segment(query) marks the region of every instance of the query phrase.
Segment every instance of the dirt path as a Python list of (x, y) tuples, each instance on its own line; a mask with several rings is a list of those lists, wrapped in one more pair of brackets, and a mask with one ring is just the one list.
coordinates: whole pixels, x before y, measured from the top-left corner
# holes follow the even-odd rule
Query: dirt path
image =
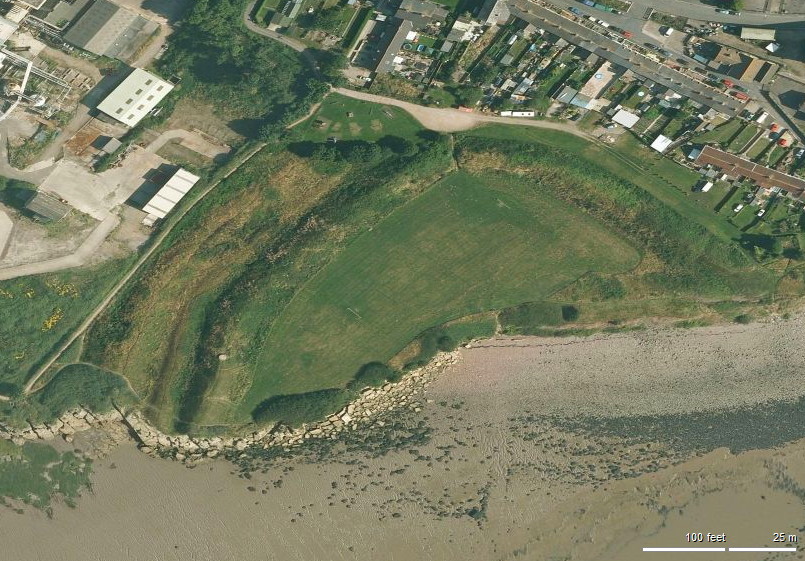
[(354, 99), (395, 106), (404, 110), (410, 114), (425, 127), (438, 132), (456, 132), (468, 130), (485, 123), (493, 123), (535, 127), (563, 132), (594, 141), (595, 137), (580, 130), (572, 124), (558, 122), (533, 120), (526, 118), (516, 118), (502, 117), (486, 114), (464, 112), (456, 109), (426, 107), (388, 97), (342, 88), (333, 88), (334, 92)]
[(222, 181), (227, 178), (263, 148), (266, 144), (260, 144), (227, 172), (222, 178), (208, 185), (192, 203), (175, 215), (173, 221), (164, 228), (145, 252), (119, 282), (114, 286), (103, 300), (72, 333), (66, 336), (59, 348), (47, 359), (27, 383), (23, 393), (28, 394), (32, 392), (37, 382), (69, 346), (88, 329), (92, 323), (106, 308), (146, 262), (185, 215)]

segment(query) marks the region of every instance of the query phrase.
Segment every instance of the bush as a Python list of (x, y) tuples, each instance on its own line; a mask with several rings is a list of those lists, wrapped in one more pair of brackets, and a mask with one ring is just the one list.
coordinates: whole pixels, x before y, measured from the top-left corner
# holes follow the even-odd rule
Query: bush
[(396, 382), (401, 378), (401, 374), (382, 362), (371, 362), (364, 365), (356, 374), (353, 380), (350, 381), (347, 388), (356, 391), (369, 386), (375, 387), (380, 386), (387, 382)]
[(579, 316), (579, 310), (574, 306), (570, 305), (566, 305), (561, 307), (562, 320), (570, 322), (577, 320)]
[(739, 315), (735, 317), (735, 322), (739, 323), (740, 324), (748, 324), (752, 322), (753, 321), (753, 317), (749, 314), (744, 313)]
[(69, 409), (85, 407), (96, 413), (102, 413), (112, 408), (112, 399), (119, 405), (132, 402), (135, 398), (122, 377), (87, 364), (73, 364), (65, 367), (56, 374), (52, 381), (36, 394), (36, 402), (41, 408), (41, 419), (48, 421), (54, 419)]
[(440, 327), (429, 329), (421, 334), (418, 339), (420, 349), (418, 355), (408, 362), (404, 367), (405, 370), (412, 370), (426, 365), (439, 351), (450, 352), (456, 348), (456, 342)]
[(265, 400), (258, 405), (252, 413), (253, 420), (258, 423), (279, 422), (295, 428), (305, 423), (318, 421), (341, 409), (355, 397), (355, 391), (337, 388), (297, 394), (274, 396)]

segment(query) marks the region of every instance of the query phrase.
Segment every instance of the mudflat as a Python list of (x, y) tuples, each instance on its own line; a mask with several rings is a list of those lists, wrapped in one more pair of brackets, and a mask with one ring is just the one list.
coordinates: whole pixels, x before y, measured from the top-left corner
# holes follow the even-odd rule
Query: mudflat
[[(477, 342), (462, 352), (462, 361), (439, 376), (427, 389), (423, 411), (396, 412), (394, 422), (427, 429), (428, 441), (392, 440), (382, 447), (357, 446), (349, 440), (322, 451), (274, 459), (244, 478), (233, 465), (220, 460), (188, 469), (177, 463), (147, 457), (127, 443), (97, 463), (92, 492), (81, 499), (76, 509), (58, 506), (53, 519), (30, 509), (20, 516), (9, 509), (0, 510), (0, 537), (5, 555), (17, 560), (59, 559), (66, 560), (341, 560), (646, 559), (641, 548), (684, 546), (686, 532), (725, 533), (728, 547), (770, 546), (773, 532), (797, 533), (805, 517), (805, 427), (802, 420), (803, 319), (683, 330), (657, 330), (573, 339), (509, 338)], [(763, 553), (729, 554), (732, 559), (765, 559)], [(720, 559), (719, 554), (697, 554), (697, 559)]]

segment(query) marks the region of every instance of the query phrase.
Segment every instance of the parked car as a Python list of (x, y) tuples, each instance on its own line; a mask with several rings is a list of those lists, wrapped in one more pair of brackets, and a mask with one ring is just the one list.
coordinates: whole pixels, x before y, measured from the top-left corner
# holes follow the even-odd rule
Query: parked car
[(661, 34), (667, 37), (671, 35), (672, 35), (673, 31), (674, 31), (672, 27), (668, 26), (660, 26), (659, 30)]
[(739, 84), (736, 84), (732, 87), (735, 87), (733, 88), (742, 92), (748, 92), (748, 89), (743, 86)]
[(569, 11), (574, 14), (578, 16), (582, 16), (583, 14), (578, 8), (571, 6), (570, 8), (569, 6)]
[(733, 209), (736, 213), (738, 212), (744, 208), (744, 204), (739, 204)]
[(658, 53), (667, 58), (669, 58), (673, 56), (673, 55), (674, 54), (669, 51), (664, 49), (660, 49), (659, 48)]
[(765, 214), (766, 210), (767, 209), (762, 209), (758, 211), (756, 215), (757, 217), (761, 217)]
[(721, 14), (730, 15), (730, 10), (718, 8), (715, 9), (716, 12)]
[(633, 37), (633, 33), (629, 31), (624, 30), (620, 31), (620, 32), (623, 37), (629, 39)]

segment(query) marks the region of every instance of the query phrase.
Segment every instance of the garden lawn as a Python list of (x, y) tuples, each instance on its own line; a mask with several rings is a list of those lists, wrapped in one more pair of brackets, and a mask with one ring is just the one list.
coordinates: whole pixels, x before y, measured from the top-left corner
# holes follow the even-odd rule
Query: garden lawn
[(467, 315), (544, 298), (589, 271), (616, 272), (632, 269), (639, 260), (639, 252), (598, 222), (557, 199), (523, 188), (517, 180), (455, 172), (391, 215), (371, 231), (360, 236), (298, 292), (274, 323), (255, 368), (255, 379), (239, 410), (244, 418), (264, 399), (273, 395), (298, 393), (345, 384), (364, 363), (390, 358), (425, 329)]
[[(349, 98), (336, 94), (330, 94), (325, 99), (316, 114), (300, 127), (306, 140), (321, 142), (331, 137), (346, 140), (358, 139), (372, 141), (390, 135), (402, 137), (412, 137), (422, 130), (421, 125), (407, 113), (400, 108), (382, 105)], [(352, 117), (347, 116), (351, 113)]]

